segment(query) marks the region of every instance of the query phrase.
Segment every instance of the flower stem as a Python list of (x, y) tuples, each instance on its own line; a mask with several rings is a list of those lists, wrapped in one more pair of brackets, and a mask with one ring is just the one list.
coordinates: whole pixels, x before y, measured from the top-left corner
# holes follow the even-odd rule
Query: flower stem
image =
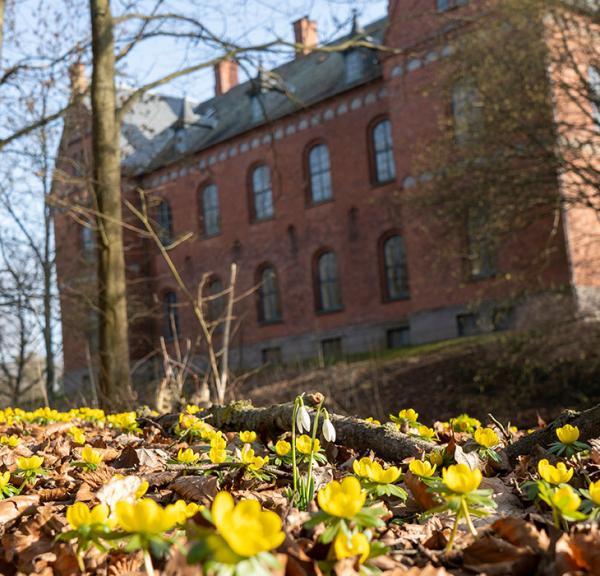
[(467, 504), (465, 498), (461, 498), (461, 507), (463, 511), (463, 515), (467, 524), (469, 530), (472, 535), (476, 536), (477, 532), (472, 522), (469, 512)]
[(297, 398), (294, 404), (293, 414), (292, 421), (292, 456), (293, 478), (293, 500), (297, 500), (298, 494), (298, 473), (296, 453), (296, 419), (299, 407)]
[(460, 519), (462, 515), (462, 507), (456, 513), (455, 519), (450, 538), (446, 547), (446, 552), (449, 552), (452, 548), (457, 532)]
[(309, 499), (312, 500), (311, 488), (314, 484), (313, 481), (312, 472), (314, 457), (314, 449), (316, 436), (318, 429), (318, 425), (319, 419), (323, 404), (323, 400), (322, 399), (317, 408), (317, 410), (313, 425), (311, 440), (311, 449), (308, 468), (307, 486), (306, 501), (308, 506)]
[(145, 569), (148, 576), (154, 576), (154, 572), (151, 555), (148, 551), (149, 550), (144, 549), (143, 554)]

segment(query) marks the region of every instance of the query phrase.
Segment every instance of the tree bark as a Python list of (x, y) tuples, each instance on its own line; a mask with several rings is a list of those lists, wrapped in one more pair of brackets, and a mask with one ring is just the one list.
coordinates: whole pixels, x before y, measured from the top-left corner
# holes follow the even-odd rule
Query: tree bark
[(5, 0), (0, 0), (0, 65), (2, 61), (3, 38), (4, 36), (4, 24), (5, 4)]
[(132, 395), (129, 365), (129, 353), (125, 266), (122, 234), (120, 130), (116, 115), (115, 65), (113, 29), (113, 20), (110, 8), (110, 0), (90, 0), (92, 36), (93, 69), (91, 89), (92, 110), (93, 170), (93, 186), (100, 215), (98, 219), (98, 303), (100, 315), (100, 338), (99, 347), (100, 365), (99, 384), (102, 406), (109, 409), (123, 408), (131, 405)]

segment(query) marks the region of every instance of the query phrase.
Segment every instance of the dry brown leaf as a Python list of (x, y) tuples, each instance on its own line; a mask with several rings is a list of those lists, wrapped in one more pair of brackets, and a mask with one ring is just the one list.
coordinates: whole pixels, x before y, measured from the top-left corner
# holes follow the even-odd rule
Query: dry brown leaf
[(404, 477), (405, 484), (409, 489), (421, 509), (426, 510), (432, 509), (438, 505), (434, 495), (428, 491), (428, 487), (416, 476), (409, 471), (407, 471)]
[(413, 567), (406, 571), (401, 569), (396, 569), (390, 573), (390, 572), (384, 573), (384, 576), (450, 576), (452, 575), (442, 567), (436, 567), (429, 563), (425, 568)]
[(506, 541), (491, 535), (486, 535), (476, 540), (463, 551), (464, 566), (477, 573), (484, 573), (490, 575), (502, 575), (527, 576), (535, 573), (541, 556), (528, 547), (518, 547)]
[(143, 560), (141, 552), (139, 551), (134, 554), (127, 554), (116, 552), (110, 555), (108, 559), (108, 576), (140, 576), (146, 572), (143, 569)]
[(505, 540), (517, 546), (527, 546), (535, 551), (544, 551), (548, 550), (550, 543), (548, 535), (544, 532), (540, 531), (531, 523), (519, 518), (508, 517), (497, 520), (491, 527), (496, 534)]
[(185, 500), (200, 502), (207, 504), (215, 497), (218, 491), (217, 478), (214, 476), (203, 477), (195, 476), (181, 476), (174, 481), (169, 487)]
[(68, 486), (64, 486), (62, 487), (41, 489), (38, 493), (40, 497), (40, 502), (44, 502), (57, 501), (68, 499), (72, 496), (69, 495), (70, 490)]
[(571, 535), (563, 534), (556, 544), (556, 573), (559, 575), (574, 572), (596, 575), (600, 574), (600, 533), (597, 526), (593, 526), (589, 532), (585, 533), (576, 533)]
[(39, 504), (40, 500), (39, 495), (20, 495), (0, 501), (0, 527), (4, 527), (5, 524), (20, 517), (20, 516), (29, 511)]

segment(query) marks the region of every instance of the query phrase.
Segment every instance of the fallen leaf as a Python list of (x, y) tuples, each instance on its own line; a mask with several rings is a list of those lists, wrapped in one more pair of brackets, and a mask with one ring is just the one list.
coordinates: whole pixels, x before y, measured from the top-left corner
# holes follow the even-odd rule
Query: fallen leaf
[(184, 499), (188, 501), (193, 501), (200, 502), (207, 504), (214, 499), (218, 491), (217, 477), (213, 476), (204, 477), (194, 476), (181, 476), (168, 486)]
[(428, 487), (416, 476), (409, 471), (407, 471), (404, 477), (405, 484), (409, 489), (419, 506), (423, 510), (428, 510), (436, 507), (438, 504), (434, 495), (428, 491)]
[(0, 527), (3, 527), (7, 523), (18, 518), (25, 513), (31, 510), (40, 503), (40, 495), (20, 495), (0, 501)]
[(464, 566), (468, 569), (480, 574), (484, 573), (488, 575), (502, 575), (527, 576), (535, 573), (540, 560), (540, 555), (527, 547), (519, 547), (492, 535), (486, 535), (477, 539), (463, 551)]

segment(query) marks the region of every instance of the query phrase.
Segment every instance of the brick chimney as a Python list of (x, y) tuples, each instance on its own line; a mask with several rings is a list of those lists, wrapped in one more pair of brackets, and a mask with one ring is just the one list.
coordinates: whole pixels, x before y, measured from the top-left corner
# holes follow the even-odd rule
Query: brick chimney
[(223, 95), (238, 84), (238, 64), (233, 60), (222, 60), (214, 66), (215, 78), (215, 92), (217, 96)]
[(299, 49), (299, 53), (305, 55), (309, 53), (313, 47), (317, 46), (318, 42), (318, 34), (316, 21), (309, 20), (308, 16), (301, 18), (293, 23), (295, 42), (297, 44), (301, 44), (302, 48)]
[(87, 77), (84, 64), (80, 62), (77, 62), (70, 66), (69, 71), (71, 89), (72, 96), (84, 94), (88, 87), (88, 77)]

